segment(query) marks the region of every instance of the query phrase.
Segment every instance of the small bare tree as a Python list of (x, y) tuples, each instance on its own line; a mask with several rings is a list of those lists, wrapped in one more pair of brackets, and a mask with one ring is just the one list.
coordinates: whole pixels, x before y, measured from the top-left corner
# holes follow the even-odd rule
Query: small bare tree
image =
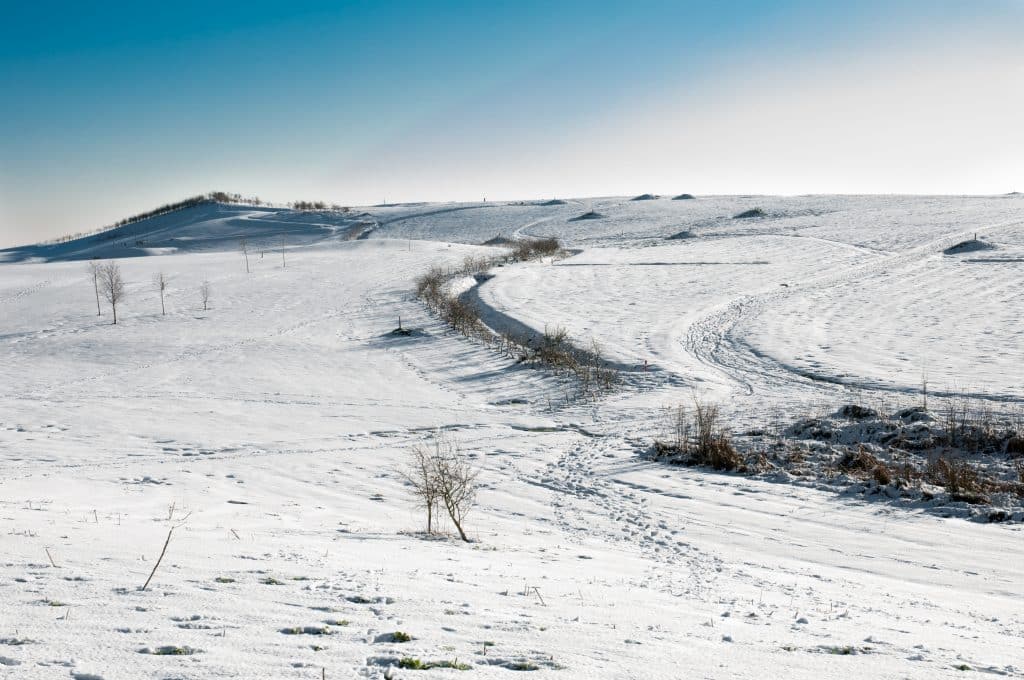
[(94, 285), (94, 290), (97, 307), (97, 315), (100, 316), (102, 315), (100, 303), (99, 282), (100, 270), (101, 266), (97, 260), (90, 260), (88, 267), (88, 272)]
[(457, 441), (438, 432), (433, 435), (431, 443), (417, 445), (411, 451), (411, 458), (407, 468), (402, 473), (403, 478), (412, 486), (414, 496), (428, 514), (428, 533), (432, 531), (434, 512), (439, 507), (443, 507), (463, 541), (470, 542), (464, 528), (464, 519), (476, 501), (478, 471), (473, 467), (468, 456), (463, 453)]
[(160, 293), (162, 315), (166, 315), (164, 300), (165, 291), (167, 286), (167, 279), (163, 272), (161, 271), (154, 276), (154, 285)]
[(245, 259), (246, 269), (247, 274), (250, 273), (249, 263), (248, 258), (247, 244), (247, 240), (243, 238), (239, 240), (239, 246), (243, 253)]
[(455, 442), (451, 442), (433, 461), (438, 495), (458, 533), (463, 541), (469, 542), (463, 526), (465, 517), (475, 503), (476, 497), (478, 471), (474, 468)]
[(409, 459), (406, 466), (399, 471), (400, 476), (411, 488), (411, 492), (418, 505), (422, 506), (427, 516), (426, 530), (428, 535), (433, 533), (433, 522), (434, 512), (439, 502), (437, 487), (434, 477), (433, 459), (437, 444), (436, 440), (433, 448), (423, 444), (417, 444), (410, 450)]
[(208, 281), (204, 280), (200, 286), (199, 290), (201, 299), (203, 306), (203, 310), (207, 311), (208, 307), (208, 303), (210, 299), (211, 295), (211, 286)]
[(116, 262), (109, 262), (100, 266), (98, 274), (99, 288), (105, 299), (111, 304), (113, 313), (113, 324), (117, 324), (117, 305), (122, 301), (126, 294), (125, 286), (119, 266)]

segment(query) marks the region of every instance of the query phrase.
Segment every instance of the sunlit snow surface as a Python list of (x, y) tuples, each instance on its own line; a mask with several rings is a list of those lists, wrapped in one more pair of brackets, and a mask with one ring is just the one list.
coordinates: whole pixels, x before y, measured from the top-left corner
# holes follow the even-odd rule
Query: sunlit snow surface
[[(140, 223), (117, 236), (0, 252), (0, 499), (0, 678), (380, 678), (403, 657), (468, 664), (467, 677), (505, 678), (518, 667), (552, 678), (957, 678), (961, 668), (1014, 677), (1024, 676), (1024, 549), (1019, 525), (985, 525), (798, 486), (653, 464), (641, 455), (662, 426), (662, 408), (697, 397), (719, 401), (739, 424), (793, 417), (849, 401), (917, 402), (923, 375), (933, 391), (965, 390), (1012, 410), (1023, 400), (1024, 197), (851, 197), (701, 197), (696, 200), (569, 199), (564, 203), (377, 206), (338, 214), (206, 205)], [(565, 404), (566, 382), (447, 332), (411, 297), (412, 278), (432, 264), (458, 264), (466, 255), (493, 252), (475, 245), (497, 237), (559, 236), (575, 254), (562, 260), (503, 266), (477, 292), (487, 309), (535, 329), (564, 325), (580, 342), (598, 341), (610, 359), (637, 369), (620, 391), (595, 403)], [(409, 446), (440, 426), (475, 455), (484, 488), (467, 524), (475, 543), (427, 539), (397, 471)], [(106, 305), (98, 317), (85, 259), (118, 256), (129, 289), (115, 328)], [(948, 255), (943, 250), (976, 236), (996, 248)], [(394, 670), (393, 677), (461, 677), (459, 670)], [(161, 270), (170, 280), (164, 317), (151, 278)], [(149, 589), (141, 592), (172, 525), (177, 527)], [(214, 292), (205, 312), (197, 288), (206, 279)], [(399, 318), (420, 334), (392, 337)], [(396, 630), (413, 636), (409, 643), (389, 641)], [(246, 238), (250, 273), (237, 242)], [(289, 634), (307, 626), (329, 634)], [(765, 216), (735, 219), (755, 207)]]

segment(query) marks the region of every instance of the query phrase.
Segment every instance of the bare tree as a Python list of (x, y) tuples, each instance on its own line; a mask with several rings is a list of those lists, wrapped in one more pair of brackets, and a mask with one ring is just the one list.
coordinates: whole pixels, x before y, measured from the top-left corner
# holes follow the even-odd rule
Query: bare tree
[(160, 295), (162, 315), (166, 315), (164, 300), (165, 291), (167, 286), (167, 279), (163, 272), (161, 271), (154, 276), (154, 286), (159, 290)]
[(424, 444), (417, 444), (410, 451), (409, 460), (405, 468), (399, 470), (399, 474), (405, 482), (411, 486), (411, 492), (417, 502), (426, 511), (427, 519), (427, 531), (428, 535), (433, 533), (433, 521), (434, 511), (439, 502), (437, 487), (434, 477), (433, 459), (437, 445), (436, 439), (432, 448)]
[(410, 451), (410, 460), (407, 467), (401, 474), (412, 487), (412, 494), (427, 512), (428, 534), (433, 530), (434, 511), (438, 507), (443, 507), (458, 532), (461, 539), (470, 542), (464, 530), (464, 520), (475, 502), (478, 472), (472, 465), (469, 458), (462, 451), (457, 441), (437, 431), (429, 444), (419, 444)]
[(98, 275), (99, 288), (105, 299), (111, 304), (113, 313), (113, 324), (117, 324), (117, 304), (122, 301), (126, 294), (125, 286), (119, 266), (116, 262), (108, 262), (99, 266)]
[(434, 440), (439, 442), (433, 460), (434, 476), (437, 486), (437, 493), (451, 520), (463, 541), (469, 542), (463, 526), (465, 517), (474, 504), (476, 497), (478, 472), (471, 464), (470, 460), (461, 450), (457, 442), (453, 440), (438, 439), (439, 434)]
[(248, 258), (247, 244), (247, 240), (243, 238), (239, 242), (239, 246), (242, 251), (245, 258), (246, 268), (247, 274), (250, 273), (249, 263)]
[(200, 286), (199, 290), (202, 303), (203, 303), (203, 310), (207, 311), (208, 307), (208, 303), (210, 299), (211, 295), (211, 286), (209, 282), (204, 280)]
[(100, 268), (101, 267), (98, 261), (94, 259), (89, 262), (88, 268), (88, 272), (93, 282), (97, 308), (97, 315), (100, 316), (102, 314), (100, 304), (99, 284)]

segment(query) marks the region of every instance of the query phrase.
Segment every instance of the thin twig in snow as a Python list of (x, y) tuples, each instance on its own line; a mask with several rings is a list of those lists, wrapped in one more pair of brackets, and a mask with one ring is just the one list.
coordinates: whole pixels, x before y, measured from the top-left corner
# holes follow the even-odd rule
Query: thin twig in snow
[(154, 575), (162, 560), (169, 544), (173, 531), (175, 527), (173, 525), (169, 530), (166, 541), (154, 567), (141, 590), (145, 591)]

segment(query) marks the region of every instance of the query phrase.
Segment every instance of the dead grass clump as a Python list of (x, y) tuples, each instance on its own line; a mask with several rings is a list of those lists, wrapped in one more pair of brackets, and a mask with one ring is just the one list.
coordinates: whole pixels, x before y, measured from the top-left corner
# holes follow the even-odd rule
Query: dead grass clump
[(732, 444), (727, 429), (720, 423), (720, 411), (717, 404), (709, 404), (695, 401), (694, 421), (696, 430), (697, 444), (696, 454), (700, 463), (721, 470), (735, 470), (743, 467), (743, 460)]
[(494, 263), (491, 258), (481, 255), (479, 256), (467, 255), (464, 259), (459, 272), (466, 275), (473, 275), (483, 273), (490, 269)]
[(564, 327), (555, 327), (551, 329), (546, 327), (534, 354), (534, 358), (552, 368), (573, 370), (577, 363), (576, 353), (569, 340), (568, 333)]
[(584, 393), (605, 391), (610, 391), (621, 382), (619, 374), (614, 368), (609, 366), (603, 355), (603, 349), (597, 341), (593, 340), (589, 351), (583, 355), (583, 360), (577, 373)]
[(844, 472), (856, 474), (863, 477), (869, 477), (875, 480), (878, 484), (887, 485), (893, 481), (894, 475), (887, 465), (866, 450), (861, 445), (856, 452), (848, 451), (843, 455), (837, 463), (837, 467)]
[(876, 410), (856, 404), (848, 404), (839, 409), (839, 414), (844, 417), (855, 420), (862, 420), (870, 418), (877, 418), (880, 414)]
[(539, 239), (533, 242), (533, 251), (539, 256), (550, 256), (558, 253), (561, 249), (561, 245), (559, 239), (552, 237)]
[(687, 465), (699, 465), (725, 471), (748, 471), (743, 457), (732, 444), (728, 431), (721, 423), (719, 408), (717, 404), (708, 404), (695, 399), (694, 410), (690, 415), (682, 405), (672, 411), (669, 424), (670, 434), (668, 441), (657, 440), (654, 445), (656, 458), (664, 458)]
[(882, 462), (872, 470), (872, 477), (879, 485), (888, 485), (893, 481), (893, 477), (887, 466)]
[(842, 470), (847, 472), (854, 471), (866, 472), (874, 469), (879, 463), (878, 459), (867, 451), (862, 446), (855, 452), (849, 451), (844, 454), (836, 464)]
[(990, 502), (983, 492), (989, 487), (986, 481), (970, 463), (964, 460), (948, 460), (940, 456), (930, 461), (925, 471), (925, 478), (929, 481), (944, 487), (954, 500), (977, 504)]
[(524, 261), (556, 255), (561, 249), (561, 245), (558, 238), (547, 238), (517, 241), (511, 248), (511, 258), (516, 261)]
[(1005, 423), (1000, 423), (991, 405), (986, 402), (973, 401), (964, 394), (949, 399), (942, 414), (942, 421), (944, 440), (947, 445), (964, 449), (972, 453), (982, 451), (998, 451), (1014, 433)]

